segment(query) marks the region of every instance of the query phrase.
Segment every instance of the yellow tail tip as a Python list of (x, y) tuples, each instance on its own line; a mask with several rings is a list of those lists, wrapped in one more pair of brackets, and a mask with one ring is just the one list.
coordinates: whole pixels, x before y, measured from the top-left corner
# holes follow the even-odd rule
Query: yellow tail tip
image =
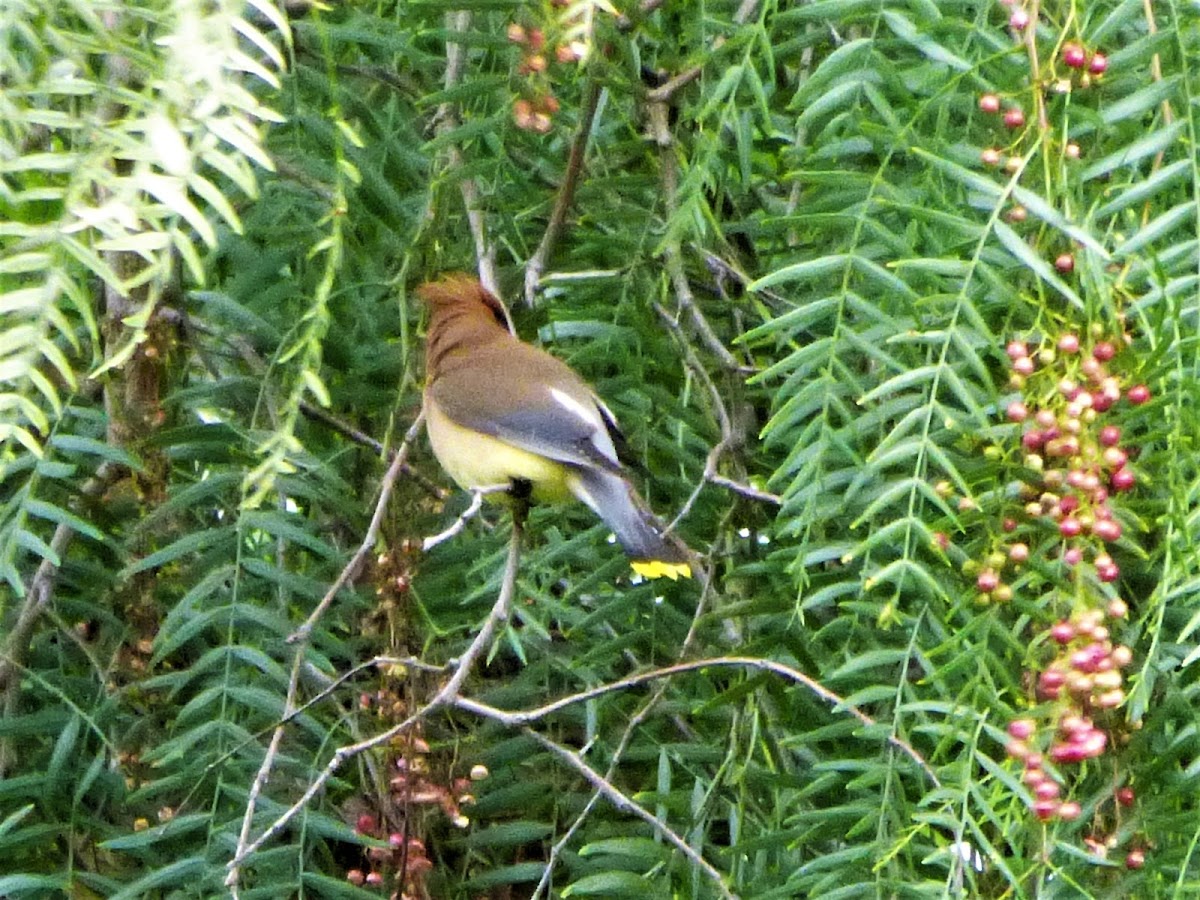
[(631, 567), (635, 573), (647, 579), (654, 579), (666, 577), (673, 581), (681, 577), (691, 578), (691, 569), (688, 563), (675, 563), (655, 560), (631, 561)]

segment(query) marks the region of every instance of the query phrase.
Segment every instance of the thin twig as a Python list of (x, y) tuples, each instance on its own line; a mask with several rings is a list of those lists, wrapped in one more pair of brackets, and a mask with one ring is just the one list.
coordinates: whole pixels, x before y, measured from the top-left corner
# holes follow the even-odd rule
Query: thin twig
[[(249, 791), (235, 855), (238, 859), (242, 858), (249, 839), (258, 800), (273, 768), (286, 727), (299, 712), (317, 699), (298, 709), (296, 702), (302, 666), (308, 638), (314, 626), (344, 586), (357, 576), (363, 563), (377, 541), (385, 511), (397, 478), (405, 466), (408, 450), (423, 424), (423, 414), (419, 414), (412, 423), (381, 482), (380, 492), (371, 521), (360, 545), (306, 621), (288, 638), (288, 642), (300, 644), (295, 651), (283, 713), (273, 732), (272, 737)], [(225, 882), (234, 897), (238, 897), (240, 868), (237, 864), (231, 866)]]
[[(6, 715), (12, 712), (17, 702), (22, 670), (36, 624), (51, 602), (63, 559), (76, 533), (75, 529), (64, 521), (55, 528), (49, 544), (49, 551), (39, 564), (26, 590), (24, 599), (13, 623), (0, 648), (0, 696), (3, 700), (3, 710)], [(85, 497), (96, 497), (103, 493), (124, 468), (103, 462), (97, 469), (95, 474), (84, 483), (79, 493)], [(0, 744), (0, 778), (6, 772), (12, 760), (9, 742), (6, 737)]]
[(441, 532), (423, 539), (422, 546), (423, 552), (427, 552), (436, 546), (461, 532), (468, 521), (480, 511), (484, 499), (488, 494), (511, 491), (511, 485), (505, 484), (476, 488), (471, 491), (472, 501), (466, 510), (457, 518), (453, 524)]
[(327, 609), (341, 589), (359, 573), (363, 562), (372, 550), (378, 537), (386, 507), (396, 480), (405, 465), (409, 449), (424, 423), (423, 411), (413, 421), (395, 455), (381, 483), (380, 493), (371, 522), (358, 549), (305, 622), (286, 640), (290, 643), (306, 642), (315, 624)]
[(538, 248), (526, 264), (525, 273), (525, 298), (528, 305), (533, 307), (536, 292), (546, 265), (573, 203), (575, 194), (582, 171), (587, 146), (598, 108), (601, 89), (599, 80), (591, 79), (586, 86), (581, 106), (579, 123), (569, 153), (565, 173), (554, 204), (549, 221)]
[[(476, 251), (479, 278), (484, 287), (498, 297), (500, 293), (494, 258), (495, 249), (488, 240), (485, 219), (480, 206), (478, 186), (473, 178), (460, 179), (460, 189)], [(453, 41), (446, 41), (447, 62), (444, 86), (448, 92), (460, 83), (466, 63), (466, 51), (463, 45)], [(454, 103), (447, 102), (440, 105), (436, 115), (438, 123), (436, 130), (440, 136), (454, 131), (460, 124)], [(470, 26), (471, 14), (467, 9), (446, 13), (446, 26), (449, 33), (465, 33)], [(451, 171), (463, 168), (464, 162), (461, 148), (452, 143), (447, 149), (448, 167)]]
[(545, 737), (532, 729), (525, 728), (524, 732), (543, 747), (573, 768), (601, 795), (607, 798), (618, 811), (629, 813), (649, 824), (660, 835), (706, 874), (716, 887), (722, 897), (728, 900), (737, 900), (737, 896), (728, 889), (719, 871), (672, 829), (667, 827), (651, 813), (632, 800), (608, 780), (585, 762), (578, 753)]
[(385, 745), (436, 711), (450, 706), (479, 658), (490, 645), (498, 625), (507, 620), (515, 590), (523, 528), (523, 516), (517, 508), (513, 516), (513, 528), (499, 596), (476, 636), (462, 656), (452, 662), (452, 674), (443, 687), (423, 706), (400, 723), (375, 736), (337, 749), (326, 766), (309, 785), (299, 799), (275, 819), (257, 839), (243, 846), (240, 842), (237, 853), (228, 865), (232, 873), (262, 846), (281, 832), (323, 789), (344, 763), (372, 749)]
[[(468, 698), (457, 698), (454, 706), (509, 727), (526, 727), (568, 707), (593, 700), (608, 694), (669, 678), (679, 674), (710, 668), (728, 667), (752, 669), (769, 672), (805, 687), (819, 698), (851, 714), (865, 726), (874, 727), (878, 725), (876, 720), (798, 669), (769, 659), (731, 656), (710, 658), (679, 663), (641, 673), (579, 692), (530, 710), (511, 712), (501, 710)], [(940, 782), (930, 765), (910, 743), (894, 735), (888, 735), (887, 741), (914, 761), (934, 786), (940, 786)]]

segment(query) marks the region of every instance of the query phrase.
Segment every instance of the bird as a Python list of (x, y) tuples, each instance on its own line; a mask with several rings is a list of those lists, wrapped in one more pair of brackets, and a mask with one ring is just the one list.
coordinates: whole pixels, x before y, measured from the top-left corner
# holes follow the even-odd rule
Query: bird
[(629, 558), (633, 571), (646, 579), (691, 577), (690, 550), (670, 535), (634, 489), (617, 455), (615, 442), (622, 439), (614, 416), (589, 385), (565, 363), (544, 350), (522, 341), (514, 334), (505, 304), (474, 277), (461, 273), (449, 273), (419, 286), (415, 292), (430, 308), (426, 337), (426, 382), (422, 396), (427, 433), (435, 458), (454, 482), (468, 491), (487, 491), (488, 500), (506, 496), (538, 504), (582, 501), (606, 523)]

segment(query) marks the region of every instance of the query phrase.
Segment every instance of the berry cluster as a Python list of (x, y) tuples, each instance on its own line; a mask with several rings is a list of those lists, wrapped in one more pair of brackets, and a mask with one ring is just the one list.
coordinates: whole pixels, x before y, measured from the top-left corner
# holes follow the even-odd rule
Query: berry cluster
[[(1112, 592), (1121, 572), (1112, 552), (1124, 532), (1114, 503), (1138, 483), (1120, 425), (1105, 420), (1152, 399), (1145, 384), (1127, 385), (1111, 367), (1130, 339), (1124, 334), (1114, 341), (1095, 328), (1084, 337), (1070, 331), (1034, 350), (1025, 341), (1013, 340), (1005, 347), (1010, 366), (1009, 385), (1022, 395), (1006, 404), (1006, 419), (1020, 427), (1024, 469), (1032, 473), (1019, 488), (1024, 518), (1005, 518), (1006, 552), (995, 551), (977, 568), (976, 585), (983, 600), (1011, 601), (1015, 589), (1002, 578), (1007, 569), (1018, 571), (1032, 557), (1031, 544), (1045, 549), (1046, 571), (1072, 583), (1072, 591), (1052, 593), (1041, 608), (1053, 611), (1061, 596), (1069, 594), (1070, 609), (1050, 621), (1032, 646), (1052, 649), (1029, 676), (1038, 711), (1015, 719), (1008, 724), (1006, 754), (1023, 765), (1022, 781), (1030, 789), (1032, 813), (1041, 821), (1074, 821), (1083, 814), (1080, 802), (1062, 797), (1066, 784), (1079, 785), (1085, 773), (1069, 776), (1071, 768), (1102, 756), (1111, 749), (1120, 724), (1111, 713), (1126, 701), (1123, 672), (1132, 664), (1133, 651), (1112, 636), (1128, 617), (1128, 604)], [(1112, 797), (1117, 808), (1134, 804), (1134, 790), (1122, 786)], [(1094, 851), (1109, 849), (1108, 842), (1090, 837), (1086, 841)], [(1145, 851), (1133, 849), (1126, 863), (1135, 868)]]
[[(551, 65), (547, 53), (552, 51), (553, 60), (559, 64), (568, 65), (582, 61), (589, 50), (585, 42), (577, 39), (568, 38), (560, 41), (547, 40), (545, 29), (538, 27), (527, 27), (515, 22), (508, 26), (506, 34), (509, 41), (522, 49), (522, 57), (516, 73), (526, 79), (530, 97), (519, 97), (513, 101), (513, 117), (517, 128), (545, 135), (551, 130), (553, 117), (559, 108), (559, 103), (550, 86), (548, 74)], [(565, 5), (556, 1), (555, 6)]]

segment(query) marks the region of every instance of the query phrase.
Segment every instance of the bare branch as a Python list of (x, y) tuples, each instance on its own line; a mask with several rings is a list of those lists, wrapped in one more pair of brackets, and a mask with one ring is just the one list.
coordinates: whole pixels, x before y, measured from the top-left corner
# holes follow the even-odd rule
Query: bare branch
[(601, 795), (608, 799), (619, 811), (631, 814), (647, 823), (669, 843), (706, 874), (723, 897), (729, 900), (737, 900), (737, 896), (728, 889), (719, 871), (672, 829), (667, 827), (651, 813), (632, 800), (584, 761), (579, 754), (545, 737), (534, 730), (526, 728), (524, 732), (544, 748), (565, 762), (578, 773)]
[[(412, 423), (381, 482), (380, 492), (371, 521), (360, 545), (306, 621), (288, 638), (288, 642), (301, 644), (295, 651), (282, 718), (276, 726), (260, 766), (250, 787), (234, 860), (245, 856), (259, 796), (269, 777), (288, 723), (303, 710), (337, 687), (344, 679), (340, 679), (302, 707), (297, 708), (296, 701), (307, 641), (313, 628), (344, 586), (357, 576), (367, 555), (372, 551), (380, 531), (384, 514), (397, 478), (406, 465), (408, 450), (424, 422), (423, 414), (419, 414)], [(238, 893), (240, 866), (233, 864), (224, 882), (236, 899)]]
[(582, 171), (586, 149), (597, 111), (601, 89), (598, 80), (592, 79), (588, 83), (583, 97), (579, 124), (569, 152), (566, 169), (543, 237), (536, 251), (526, 264), (525, 275), (525, 298), (528, 305), (533, 306), (541, 277), (572, 204)]
[[(473, 178), (460, 179), (460, 189), (475, 247), (479, 279), (486, 289), (499, 296), (500, 292), (495, 265), (495, 249), (488, 239), (484, 215), (480, 207), (478, 186)], [(445, 89), (450, 90), (460, 83), (466, 62), (465, 46), (449, 40), (446, 45), (447, 66), (444, 82)], [(437, 134), (442, 135), (452, 132), (460, 125), (455, 105), (447, 102), (440, 105), (437, 112)], [(446, 13), (446, 27), (449, 32), (466, 32), (471, 22), (471, 11), (462, 10)], [(461, 169), (464, 164), (461, 148), (453, 144), (447, 150), (448, 168), (452, 170)]]
[[(877, 721), (841, 697), (798, 669), (769, 659), (733, 656), (710, 658), (685, 662), (644, 672), (571, 695), (527, 711), (507, 712), (468, 698), (457, 698), (453, 703), (457, 707), (509, 727), (525, 727), (568, 707), (612, 693), (664, 679), (680, 674), (710, 668), (731, 667), (766, 671), (803, 686), (821, 699), (849, 713), (866, 726), (874, 727), (878, 725)], [(889, 735), (887, 741), (913, 760), (935, 786), (940, 786), (940, 781), (928, 763), (912, 745), (895, 735)]]
[(375, 736), (337, 749), (324, 769), (309, 785), (300, 798), (274, 820), (258, 838), (247, 844), (240, 841), (235, 857), (228, 864), (231, 879), (250, 856), (281, 832), (324, 788), (329, 781), (346, 762), (368, 751), (386, 744), (438, 710), (451, 706), (477, 661), (491, 643), (498, 626), (508, 618), (515, 590), (523, 528), (523, 510), (515, 509), (513, 517), (513, 526), (505, 568), (498, 598), (475, 638), (461, 657), (451, 663), (451, 676), (432, 698), (422, 707), (398, 724)]
[(341, 589), (359, 573), (363, 562), (374, 547), (382, 524), (382, 520), (396, 480), (405, 465), (409, 449), (424, 423), (424, 414), (420, 413), (414, 420), (396, 453), (381, 483), (380, 495), (370, 524), (358, 549), (305, 622), (287, 639), (289, 643), (306, 642), (315, 624), (327, 609)]
[(510, 485), (504, 484), (477, 488), (472, 491), (472, 500), (469, 506), (456, 520), (453, 524), (443, 531), (425, 538), (422, 543), (422, 552), (427, 552), (439, 544), (455, 536), (462, 531), (468, 521), (480, 511), (484, 498), (489, 494), (510, 491)]

